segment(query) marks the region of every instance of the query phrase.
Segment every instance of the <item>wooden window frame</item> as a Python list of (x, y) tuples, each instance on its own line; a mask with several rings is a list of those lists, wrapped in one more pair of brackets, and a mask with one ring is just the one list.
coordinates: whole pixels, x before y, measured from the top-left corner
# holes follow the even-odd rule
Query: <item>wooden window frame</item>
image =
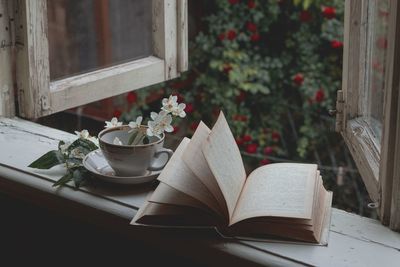
[(26, 118), (33, 119), (109, 97), (175, 78), (188, 68), (187, 21), (187, 0), (152, 0), (153, 55), (148, 57), (82, 74), (50, 82), (47, 16), (47, 0), (19, 0), (14, 2), (14, 9), (17, 13), (15, 30), (16, 56), (16, 69), (19, 111), (19, 115)]
[(341, 133), (357, 165), (371, 199), (378, 204), (378, 212), (383, 223), (396, 230), (400, 230), (400, 169), (399, 164), (394, 164), (400, 162), (400, 121), (399, 88), (400, 56), (400, 4), (395, 0), (389, 0), (390, 7), (388, 31), (388, 41), (385, 80), (383, 111), (382, 137), (380, 142), (376, 140), (368, 124), (361, 116), (362, 110), (359, 99), (361, 89), (365, 88), (364, 82), (366, 75), (366, 56), (368, 47), (367, 36), (368, 1), (354, 0), (346, 0), (344, 37), (343, 70), (342, 90), (338, 91), (337, 108), (337, 128)]
[(12, 14), (12, 6), (8, 1), (0, 0), (0, 14), (2, 14), (0, 17), (0, 116), (11, 117), (15, 115), (14, 96), (13, 72), (12, 67), (12, 49), (13, 45), (12, 34), (12, 21), (14, 21), (10, 19), (10, 14)]

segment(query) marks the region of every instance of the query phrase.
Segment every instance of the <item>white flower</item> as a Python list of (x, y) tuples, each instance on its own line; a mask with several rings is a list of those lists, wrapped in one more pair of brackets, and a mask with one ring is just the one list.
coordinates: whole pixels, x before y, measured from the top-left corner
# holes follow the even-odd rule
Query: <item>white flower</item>
[(143, 117), (141, 116), (139, 116), (137, 117), (135, 122), (133, 121), (129, 122), (128, 126), (132, 129), (127, 133), (130, 133), (134, 131), (136, 129), (140, 127)]
[(77, 131), (75, 131), (75, 133), (79, 138), (84, 139), (88, 139), (90, 136), (88, 130), (84, 129), (86, 130), (82, 130), (81, 132)]
[(186, 104), (182, 103), (179, 104), (179, 105), (172, 110), (172, 114), (175, 116), (179, 116), (179, 117), (183, 118), (187, 115), (186, 114), (184, 110), (186, 108)]
[(169, 112), (173, 112), (177, 107), (178, 105), (177, 100), (177, 96), (170, 95), (168, 99), (166, 98), (165, 97), (162, 101), (162, 106), (163, 104), (162, 110)]
[(62, 154), (66, 155), (67, 153), (68, 148), (71, 144), (71, 142), (67, 142), (65, 143), (59, 147)]
[(165, 131), (167, 132), (171, 132), (175, 129), (170, 125), (172, 121), (172, 116), (165, 111), (163, 110), (158, 114), (154, 112), (151, 113), (151, 117), (154, 121), (149, 121), (148, 124), (147, 135), (150, 136), (156, 136), (160, 138), (162, 133)]
[(78, 146), (77, 148), (75, 148), (71, 151), (70, 156), (72, 158), (84, 159), (85, 155), (79, 148)]
[(113, 144), (116, 145), (123, 145), (123, 143), (121, 141), (118, 137), (115, 137), (113, 141)]
[(119, 122), (117, 118), (115, 117), (114, 117), (110, 120), (112, 121), (105, 121), (106, 124), (105, 127), (106, 128), (121, 126), (122, 124), (122, 122)]
[(97, 138), (89, 135), (89, 132), (86, 130), (82, 130), (81, 132), (77, 131), (75, 131), (75, 134), (81, 139), (88, 140), (92, 142), (98, 147), (99, 147), (99, 143)]

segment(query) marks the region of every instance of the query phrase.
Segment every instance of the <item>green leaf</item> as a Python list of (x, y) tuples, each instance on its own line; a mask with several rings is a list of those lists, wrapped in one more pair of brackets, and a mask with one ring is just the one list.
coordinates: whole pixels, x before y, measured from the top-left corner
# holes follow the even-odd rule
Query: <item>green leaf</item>
[(148, 144), (149, 143), (149, 139), (146, 135), (146, 137), (144, 137), (143, 142), (143, 144)]
[(135, 131), (130, 137), (128, 141), (128, 145), (131, 145), (134, 141), (136, 138), (138, 134), (138, 131)]
[(65, 144), (65, 142), (61, 140), (60, 142), (59, 140), (58, 149), (61, 150), (61, 146)]
[(72, 178), (74, 182), (76, 188), (78, 188), (83, 184), (88, 173), (87, 174), (87, 170), (81, 167), (79, 168), (78, 168), (73, 171)]
[(53, 187), (60, 186), (60, 185), (64, 185), (70, 181), (73, 177), (72, 173), (69, 170), (67, 174), (66, 174), (56, 182), (53, 185)]
[(303, 5), (303, 9), (307, 10), (311, 4), (312, 2), (312, 0), (304, 0)]
[(39, 169), (49, 169), (54, 166), (61, 164), (65, 162), (65, 160), (63, 156), (60, 151), (56, 150), (53, 150), (48, 152), (42, 156), (38, 159), (31, 163), (28, 167)]
[(296, 6), (300, 4), (302, 0), (293, 0), (294, 5), (296, 5)]
[(91, 140), (83, 139), (80, 138), (76, 140), (68, 147), (68, 152), (70, 152), (74, 149), (78, 147), (82, 148), (83, 150), (87, 150), (88, 152), (93, 151), (97, 149), (98, 149), (97, 145), (90, 141)]

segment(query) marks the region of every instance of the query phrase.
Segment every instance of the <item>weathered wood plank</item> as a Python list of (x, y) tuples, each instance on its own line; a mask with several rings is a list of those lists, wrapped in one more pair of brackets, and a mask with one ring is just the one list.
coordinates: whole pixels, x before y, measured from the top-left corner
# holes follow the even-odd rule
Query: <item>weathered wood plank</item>
[[(390, 227), (398, 232), (400, 229), (400, 172), (400, 116), (400, 105), (398, 105), (397, 110), (397, 115), (398, 113), (397, 120), (396, 125), (397, 125), (396, 129), (394, 133), (391, 133), (395, 136), (394, 138), (396, 139), (394, 143), (395, 151), (393, 161), (393, 172), (392, 195), (391, 210)], [(398, 92), (397, 103), (400, 103), (400, 95)], [(400, 83), (396, 89), (399, 90)]]
[(399, 145), (396, 148), (396, 130), (400, 125), (400, 116), (398, 112), (399, 100), (399, 87), (400, 81), (399, 77), (400, 69), (400, 15), (400, 6), (397, 1), (390, 0), (390, 9), (388, 28), (388, 47), (386, 52), (385, 81), (384, 100), (382, 144), (381, 149), (380, 176), (381, 190), (380, 214), (382, 222), (386, 225), (390, 224), (392, 229), (400, 230), (400, 224), (394, 221), (400, 222), (400, 201), (397, 200), (399, 194), (400, 178), (394, 179), (394, 168), (400, 162), (395, 160), (395, 152), (400, 149)]
[(188, 0), (177, 0), (177, 17), (178, 15), (177, 24), (177, 31), (178, 39), (177, 48), (178, 62), (177, 64), (179, 72), (183, 72), (188, 70)]
[(379, 167), (380, 155), (374, 144), (374, 140), (369, 131), (367, 126), (362, 119), (353, 119), (347, 122), (346, 130), (343, 134), (344, 139), (358, 168), (368, 192), (372, 200), (379, 203)]
[(349, 213), (342, 210), (337, 209), (333, 209), (332, 215), (331, 226), (331, 231), (346, 235), (356, 239), (362, 240), (368, 242), (378, 243), (391, 248), (396, 249), (400, 251), (400, 235), (394, 232), (387, 227), (383, 227), (381, 223), (377, 220), (372, 219), (360, 216), (356, 214)]
[(356, 1), (346, 0), (345, 5), (344, 35), (343, 63), (342, 76), (342, 92), (343, 90), (345, 104), (344, 109), (344, 116), (343, 131), (346, 127), (347, 121), (357, 116), (358, 114), (357, 108), (358, 104), (359, 73), (360, 55), (360, 42), (361, 20), (361, 1)]
[(15, 2), (15, 8), (17, 13), (16, 22), (16, 42), (18, 47), (16, 50), (17, 76), (17, 84), (20, 115), (27, 118), (35, 118), (49, 114), (51, 105), (49, 87), (50, 80), (49, 63), (49, 56), (47, 30), (47, 2), (44, 0), (31, 1), (27, 0), (19, 0)]
[(258, 249), (288, 258), (310, 266), (322, 266), (326, 267), (349, 266), (354, 267), (377, 266), (397, 266), (400, 261), (400, 252), (396, 249), (390, 248), (371, 242), (358, 240), (346, 235), (345, 235), (330, 231), (329, 242), (328, 247), (320, 246), (298, 245), (291, 245), (277, 243), (255, 242), (244, 241), (244, 243)]
[(9, 1), (5, 0), (0, 0), (0, 14), (3, 14), (0, 17), (0, 84), (0, 116), (11, 117), (15, 115), (14, 98), (14, 92), (12, 74), (12, 51), (13, 41), (11, 31), (12, 33), (12, 27), (14, 23), (10, 21), (10, 13), (12, 16), (12, 9)]
[[(29, 179), (29, 175), (34, 176), (29, 182), (31, 186), (36, 186), (45, 185), (48, 187), (47, 192), (58, 194), (66, 191), (68, 195), (76, 191), (72, 186), (58, 189), (51, 187), (51, 184), (58, 180), (65, 172), (65, 168), (61, 166), (56, 166), (49, 170), (38, 170), (26, 167), (33, 161), (48, 151), (57, 149), (58, 140), (67, 140), (71, 141), (77, 138), (75, 135), (19, 119), (0, 119), (0, 146), (2, 151), (0, 154), (0, 163), (3, 167), (3, 171), (8, 173), (9, 175), (18, 176), (18, 182), (21, 179)], [(151, 188), (147, 185), (140, 187), (125, 186), (124, 188), (100, 182), (97, 182), (95, 187), (81, 187), (78, 191), (90, 193), (99, 197), (108, 199), (134, 209), (140, 206), (144, 201), (146, 196)], [(20, 170), (25, 173), (17, 173), (11, 170), (7, 170), (7, 166)], [(36, 180), (39, 179), (46, 181), (45, 183)]]
[(165, 79), (168, 80), (177, 77), (179, 74), (177, 70), (177, 48), (178, 44), (177, 39), (177, 0), (153, 0), (153, 12), (152, 16), (153, 22), (153, 49), (154, 55), (164, 60), (165, 64)]
[(113, 96), (144, 87), (153, 84), (164, 81), (164, 62), (156, 57), (151, 56), (146, 58), (84, 74), (78, 75), (57, 81), (53, 81), (50, 85), (51, 99), (52, 104), (51, 109), (52, 113), (64, 110), (73, 107), (83, 105), (90, 102)]

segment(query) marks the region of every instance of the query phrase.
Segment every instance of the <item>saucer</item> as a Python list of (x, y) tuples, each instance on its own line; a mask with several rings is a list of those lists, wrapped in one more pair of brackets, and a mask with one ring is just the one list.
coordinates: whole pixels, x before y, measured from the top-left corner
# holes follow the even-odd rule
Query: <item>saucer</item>
[[(140, 176), (117, 176), (114, 171), (109, 165), (100, 149), (93, 151), (86, 155), (82, 162), (84, 167), (96, 177), (104, 181), (113, 183), (126, 184), (138, 184), (147, 183), (152, 181), (156, 179), (161, 172), (162, 171), (149, 171), (145, 174)], [(161, 157), (155, 160), (160, 161), (166, 160), (161, 156)]]

